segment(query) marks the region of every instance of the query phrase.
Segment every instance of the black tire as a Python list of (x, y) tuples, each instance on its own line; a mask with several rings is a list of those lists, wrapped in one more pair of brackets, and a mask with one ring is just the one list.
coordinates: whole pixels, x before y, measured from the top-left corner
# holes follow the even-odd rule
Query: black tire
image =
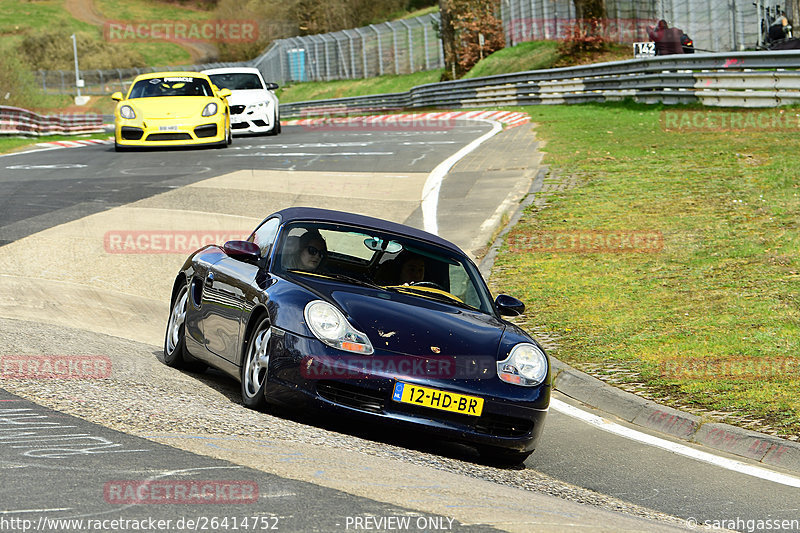
[(273, 128), (267, 132), (268, 137), (269, 136), (273, 136), (278, 135), (281, 131), (280, 120), (278, 115), (276, 114), (274, 118)]
[(186, 362), (187, 356), (185, 341), (185, 321), (189, 295), (188, 286), (184, 284), (176, 294), (171, 304), (171, 309), (166, 330), (162, 362), (171, 367), (176, 368), (183, 368)]
[(267, 405), (264, 391), (268, 378), (269, 356), (269, 344), (271, 336), (271, 327), (268, 317), (262, 317), (249, 337), (244, 349), (241, 371), (241, 394), (244, 405), (252, 409), (261, 410)]

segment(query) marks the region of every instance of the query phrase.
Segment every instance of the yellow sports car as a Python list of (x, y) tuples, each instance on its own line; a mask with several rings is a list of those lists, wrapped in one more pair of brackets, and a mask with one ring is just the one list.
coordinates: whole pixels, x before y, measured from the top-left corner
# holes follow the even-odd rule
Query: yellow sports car
[(224, 147), (231, 143), (230, 109), (226, 98), (232, 93), (227, 89), (218, 89), (205, 74), (194, 72), (161, 72), (139, 75), (133, 82), (126, 96), (116, 91), (111, 97), (118, 102), (115, 111), (115, 147), (118, 152), (127, 148), (184, 145), (213, 145)]

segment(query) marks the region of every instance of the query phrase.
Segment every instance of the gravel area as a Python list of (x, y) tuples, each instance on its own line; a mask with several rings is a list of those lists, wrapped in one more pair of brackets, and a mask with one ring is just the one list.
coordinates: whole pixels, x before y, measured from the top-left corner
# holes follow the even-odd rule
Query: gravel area
[[(385, 432), (331, 423), (315, 415), (254, 412), (240, 404), (239, 383), (216, 371), (196, 374), (174, 370), (156, 360), (157, 347), (79, 330), (0, 318), (0, 357), (23, 355), (99, 355), (109, 357), (112, 365), (112, 377), (105, 379), (77, 380), (72, 379), (2, 380), (2, 388), (47, 407), (126, 433), (151, 438), (158, 438), (175, 434), (257, 438), (276, 446), (283, 442), (310, 445), (353, 452), (353, 465), (360, 465), (369, 461), (368, 456), (389, 458), (594, 506), (635, 516), (683, 526), (682, 520), (556, 480), (531, 468), (500, 468), (478, 462), (477, 455), (470, 447), (444, 442), (436, 442), (407, 435), (400, 438)], [(179, 438), (172, 445), (181, 447)]]

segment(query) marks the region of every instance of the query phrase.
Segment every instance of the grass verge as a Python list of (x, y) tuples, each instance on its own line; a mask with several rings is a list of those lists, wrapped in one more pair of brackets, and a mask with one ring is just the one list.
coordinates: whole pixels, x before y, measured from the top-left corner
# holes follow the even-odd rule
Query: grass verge
[(23, 150), (27, 148), (35, 147), (36, 144), (41, 143), (61, 141), (70, 141), (90, 139), (106, 139), (110, 136), (108, 132), (101, 133), (80, 135), (54, 135), (38, 137), (2, 136), (0, 136), (0, 153), (6, 154)]
[[(721, 417), (727, 421), (796, 439), (800, 432), (800, 186), (799, 140), (794, 133), (800, 123), (800, 108), (787, 108), (752, 111), (652, 107), (632, 104), (524, 107), (536, 124), (537, 138), (546, 141), (546, 163), (581, 186), (549, 192), (547, 208), (529, 207), (508, 237), (493, 271), (493, 289), (518, 296), (528, 303), (524, 326), (558, 339), (557, 357), (592, 374), (675, 406)], [(611, 239), (628, 231), (662, 236), (661, 246)], [(668, 126), (705, 124), (700, 131), (681, 131)], [(775, 128), (782, 119), (787, 127)], [(724, 128), (733, 121), (737, 129)]]
[[(478, 62), (464, 79), (516, 72), (552, 68), (559, 66), (630, 59), (632, 54), (628, 46), (613, 44), (608, 51), (595, 54), (588, 54), (579, 58), (571, 58), (560, 55), (557, 50), (559, 42), (555, 41), (536, 41), (523, 43), (499, 51)], [(443, 71), (439, 70), (421, 72), (405, 75), (386, 75), (374, 78), (355, 80), (340, 80), (328, 82), (311, 82), (295, 83), (282, 88), (278, 98), (284, 103), (322, 99), (335, 98), (407, 91), (416, 85), (439, 82)]]
[(442, 74), (441, 70), (419, 72), (406, 75), (386, 75), (373, 78), (353, 80), (341, 80), (326, 82), (306, 82), (293, 84), (282, 87), (278, 93), (281, 102), (286, 103), (313, 100), (387, 93), (404, 92), (418, 85), (438, 82)]

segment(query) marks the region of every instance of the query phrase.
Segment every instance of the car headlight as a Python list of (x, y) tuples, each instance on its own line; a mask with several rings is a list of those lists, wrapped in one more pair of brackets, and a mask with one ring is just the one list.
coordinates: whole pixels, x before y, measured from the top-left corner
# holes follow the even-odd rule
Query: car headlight
[(373, 354), (373, 348), (367, 336), (353, 327), (336, 307), (327, 302), (320, 300), (315, 300), (305, 305), (304, 314), (306, 322), (312, 332), (319, 340), (328, 345), (341, 350), (368, 355)]
[(268, 107), (269, 103), (270, 102), (257, 102), (259, 103), (251, 104), (247, 107), (247, 111), (251, 111), (253, 112), (260, 111)]
[(218, 107), (216, 103), (212, 102), (206, 105), (201, 114), (203, 117), (207, 117), (215, 115), (217, 112)]
[(497, 363), (498, 376), (504, 381), (521, 386), (537, 386), (545, 380), (548, 372), (548, 362), (544, 352), (534, 345), (527, 343), (522, 343), (514, 346), (506, 359)]
[(121, 105), (119, 112), (121, 117), (127, 119), (133, 119), (137, 116), (136, 115), (132, 107), (128, 105), (123, 105), (122, 107)]

